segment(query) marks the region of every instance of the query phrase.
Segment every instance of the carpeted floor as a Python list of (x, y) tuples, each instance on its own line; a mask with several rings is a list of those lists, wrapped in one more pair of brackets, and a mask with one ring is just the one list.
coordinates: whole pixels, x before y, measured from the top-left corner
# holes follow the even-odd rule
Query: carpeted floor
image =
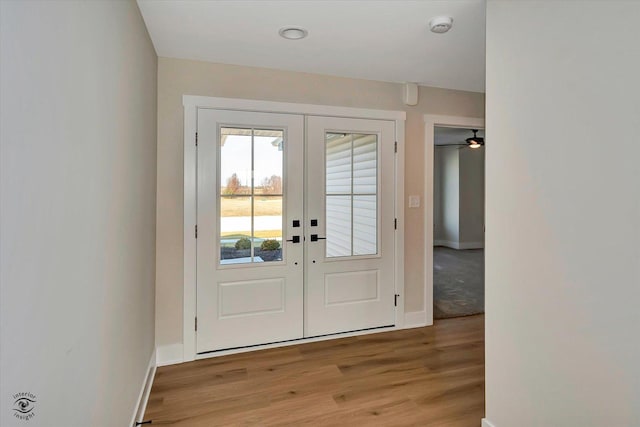
[(445, 247), (434, 247), (434, 319), (440, 319), (484, 313), (484, 249), (458, 250)]

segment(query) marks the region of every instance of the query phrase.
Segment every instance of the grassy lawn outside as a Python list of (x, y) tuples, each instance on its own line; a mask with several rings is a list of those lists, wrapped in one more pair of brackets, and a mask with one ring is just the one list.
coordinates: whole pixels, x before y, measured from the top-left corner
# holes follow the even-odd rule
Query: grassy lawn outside
[[(255, 232), (255, 236), (258, 244), (263, 240), (268, 239), (273, 239), (282, 240), (282, 230), (260, 230)], [(233, 240), (232, 243), (223, 242), (221, 246), (233, 246), (237, 240), (244, 237), (246, 238), (250, 238), (250, 235), (237, 231), (222, 232), (220, 236), (226, 240)]]
[[(251, 217), (251, 201), (250, 197), (223, 197), (221, 201), (221, 217)], [(254, 217), (265, 216), (282, 216), (282, 196), (266, 197), (256, 196), (254, 206)], [(276, 238), (281, 241), (282, 235), (282, 230), (277, 229), (275, 230), (255, 230), (255, 237), (261, 239), (272, 239)], [(248, 230), (225, 230), (220, 235), (226, 240), (237, 240), (243, 237), (250, 237), (247, 233)], [(224, 242), (222, 246), (233, 246), (233, 243)]]
[[(221, 217), (251, 216), (251, 208), (250, 197), (235, 197), (231, 198), (227, 197), (223, 197), (221, 201)], [(254, 208), (254, 216), (282, 216), (282, 196), (272, 197), (262, 197), (258, 196), (255, 201)]]

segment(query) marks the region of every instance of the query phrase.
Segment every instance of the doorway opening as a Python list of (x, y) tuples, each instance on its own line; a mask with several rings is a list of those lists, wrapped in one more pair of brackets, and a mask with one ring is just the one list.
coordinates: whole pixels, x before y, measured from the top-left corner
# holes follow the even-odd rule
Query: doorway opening
[(440, 319), (472, 315), (484, 313), (484, 183), (485, 173), (484, 130), (458, 127), (434, 126), (433, 187), (433, 319)]

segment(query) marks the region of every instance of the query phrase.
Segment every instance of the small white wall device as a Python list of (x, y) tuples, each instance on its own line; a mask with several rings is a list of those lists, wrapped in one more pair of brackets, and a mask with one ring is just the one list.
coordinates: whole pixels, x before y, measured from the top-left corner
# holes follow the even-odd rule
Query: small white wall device
[(440, 33), (445, 33), (451, 29), (453, 22), (453, 18), (446, 16), (439, 16), (435, 17), (429, 21), (429, 27), (432, 32), (442, 34)]
[(406, 105), (410, 106), (414, 106), (418, 104), (418, 85), (415, 83), (406, 83), (404, 87), (403, 96), (403, 100)]

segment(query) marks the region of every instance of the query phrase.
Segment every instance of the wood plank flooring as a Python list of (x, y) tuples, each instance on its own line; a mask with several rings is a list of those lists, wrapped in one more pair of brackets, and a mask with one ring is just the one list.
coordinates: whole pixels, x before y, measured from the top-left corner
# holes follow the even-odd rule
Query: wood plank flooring
[(419, 426), (478, 427), (484, 414), (484, 315), (439, 320), (431, 327), (388, 332), (299, 345), (207, 359), (183, 364), (158, 368), (144, 420), (153, 420), (153, 425), (168, 425), (185, 427), (236, 426)]

